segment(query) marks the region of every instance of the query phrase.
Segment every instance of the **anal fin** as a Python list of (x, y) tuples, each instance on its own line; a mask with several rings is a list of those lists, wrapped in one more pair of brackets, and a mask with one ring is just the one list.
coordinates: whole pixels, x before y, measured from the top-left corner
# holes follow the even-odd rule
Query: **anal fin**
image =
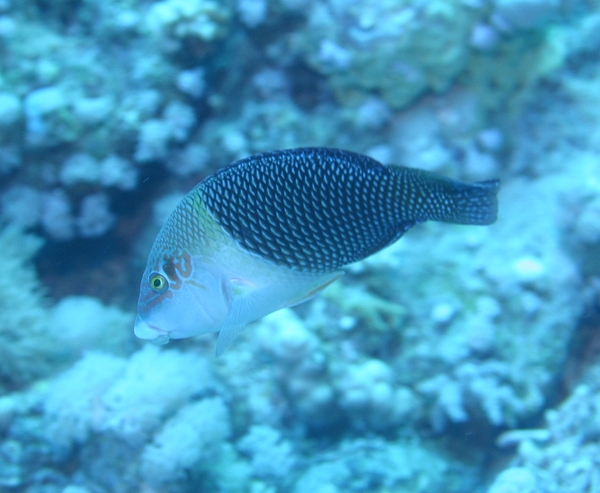
[(310, 286), (309, 289), (301, 293), (290, 300), (286, 306), (286, 307), (290, 307), (307, 301), (318, 294), (334, 282), (341, 278), (345, 273), (344, 271), (335, 271), (324, 278), (320, 278), (317, 282)]

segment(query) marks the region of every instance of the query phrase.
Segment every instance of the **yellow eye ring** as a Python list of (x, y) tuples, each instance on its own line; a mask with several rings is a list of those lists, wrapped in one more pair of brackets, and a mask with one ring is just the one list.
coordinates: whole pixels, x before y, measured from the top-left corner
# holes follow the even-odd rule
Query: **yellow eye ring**
[(158, 273), (154, 273), (150, 275), (149, 280), (150, 285), (153, 290), (159, 293), (163, 293), (168, 289), (169, 285), (167, 279), (162, 275)]

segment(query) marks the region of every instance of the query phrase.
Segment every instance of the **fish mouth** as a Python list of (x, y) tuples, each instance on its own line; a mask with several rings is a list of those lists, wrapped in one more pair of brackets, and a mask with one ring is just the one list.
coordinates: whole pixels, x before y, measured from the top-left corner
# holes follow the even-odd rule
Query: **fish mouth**
[(142, 320), (138, 315), (135, 322), (134, 328), (134, 332), (137, 337), (144, 340), (148, 340), (156, 344), (161, 345), (167, 344), (170, 340), (170, 333), (159, 328), (155, 326), (149, 324)]

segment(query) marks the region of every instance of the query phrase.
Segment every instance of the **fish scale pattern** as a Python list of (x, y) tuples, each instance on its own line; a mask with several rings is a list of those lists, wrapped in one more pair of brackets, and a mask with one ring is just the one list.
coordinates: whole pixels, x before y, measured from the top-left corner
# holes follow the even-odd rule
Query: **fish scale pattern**
[(164, 254), (179, 254), (185, 251), (196, 253), (205, 245), (218, 241), (217, 225), (212, 226), (208, 212), (199, 194), (194, 191), (185, 196), (172, 212), (163, 226), (157, 237), (150, 253), (148, 263), (158, 268), (162, 264)]
[(406, 218), (402, 211), (402, 176), (396, 171), (403, 168), (387, 167), (368, 157), (341, 150), (324, 148), (302, 148), (261, 154), (237, 162), (221, 170), (198, 186), (197, 191), (220, 226), (245, 249), (278, 264), (299, 270), (317, 272), (331, 271), (364, 258), (399, 238), (421, 216), (413, 214), (414, 219)]

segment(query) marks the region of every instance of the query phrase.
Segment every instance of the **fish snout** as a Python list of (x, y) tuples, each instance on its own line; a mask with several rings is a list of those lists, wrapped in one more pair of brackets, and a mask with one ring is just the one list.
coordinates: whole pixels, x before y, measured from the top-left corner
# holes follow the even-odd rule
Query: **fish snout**
[(148, 340), (156, 344), (161, 345), (167, 344), (170, 340), (170, 333), (154, 326), (150, 325), (140, 318), (139, 314), (137, 315), (134, 327), (134, 332), (137, 337), (141, 339)]

